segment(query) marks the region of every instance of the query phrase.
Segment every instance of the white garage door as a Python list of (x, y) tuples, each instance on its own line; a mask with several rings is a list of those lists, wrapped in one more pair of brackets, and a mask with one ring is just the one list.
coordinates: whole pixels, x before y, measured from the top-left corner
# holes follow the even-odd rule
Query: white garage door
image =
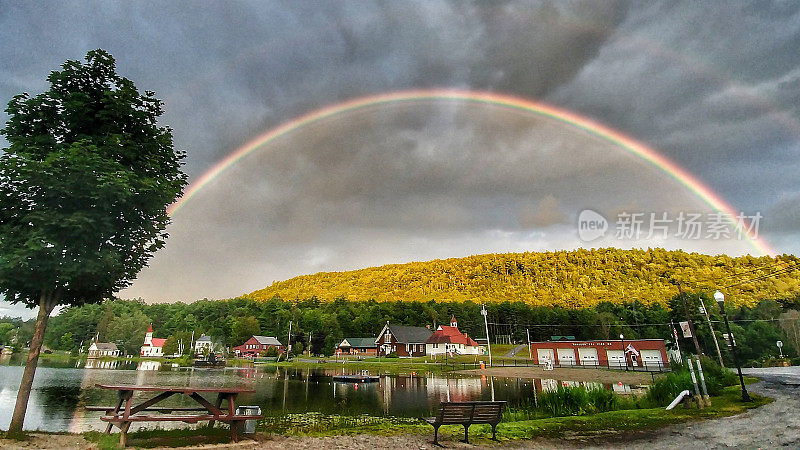
[(539, 364), (544, 364), (548, 361), (555, 363), (553, 353), (553, 349), (537, 349), (537, 355)]
[(598, 357), (598, 353), (596, 348), (578, 348), (578, 354), (580, 361), (580, 365), (593, 366), (597, 366), (599, 361)]
[(561, 348), (557, 349), (558, 361), (560, 365), (575, 365), (575, 354), (574, 349), (570, 348), (566, 349)]
[(660, 350), (640, 350), (642, 361), (645, 366), (660, 366), (663, 362)]
[(611, 367), (624, 367), (624, 363), (623, 352), (622, 350), (607, 350), (608, 365)]

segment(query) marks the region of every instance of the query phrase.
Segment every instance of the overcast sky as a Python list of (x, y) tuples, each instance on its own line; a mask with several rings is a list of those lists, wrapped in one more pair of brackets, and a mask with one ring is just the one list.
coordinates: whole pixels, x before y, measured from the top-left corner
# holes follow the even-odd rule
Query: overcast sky
[[(321, 107), (372, 94), (418, 88), (449, 88), (498, 92), (552, 104), (596, 120), (659, 150), (727, 200), (738, 211), (763, 214), (759, 232), (781, 253), (800, 252), (800, 37), (800, 2), (629, 2), (567, 1), (539, 2), (424, 1), (376, 2), (143, 2), (0, 2), (0, 103), (21, 92), (36, 93), (46, 89), (45, 76), (67, 59), (81, 59), (89, 49), (103, 48), (115, 55), (119, 72), (166, 102), (162, 123), (173, 128), (176, 146), (188, 152), (185, 170), (192, 181), (240, 145), (273, 127)], [(755, 251), (737, 239), (615, 239), (613, 235), (587, 244), (576, 235), (578, 212), (589, 207), (613, 221), (619, 212), (713, 212), (680, 184), (617, 147), (569, 125), (506, 108), (460, 102), (430, 101), (381, 107), (341, 114), (298, 130), (256, 151), (216, 179), (174, 216), (169, 242), (123, 296), (158, 301), (232, 297), (292, 276), (324, 270), (343, 270), (378, 264), (470, 255), (474, 253), (556, 249), (610, 245), (622, 247), (660, 246), (712, 253), (742, 254)]]

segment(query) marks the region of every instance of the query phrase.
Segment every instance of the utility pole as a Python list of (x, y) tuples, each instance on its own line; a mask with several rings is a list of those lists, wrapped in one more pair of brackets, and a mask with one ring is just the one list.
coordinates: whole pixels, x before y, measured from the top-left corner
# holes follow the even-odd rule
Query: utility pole
[(492, 360), (490, 340), (489, 334), (488, 323), (488, 318), (487, 320), (488, 313), (485, 307), (485, 305), (482, 305), (482, 308), (481, 313), (484, 317), (486, 333), (488, 353), (489, 353), (489, 365), (492, 366)]
[(532, 354), (530, 338), (529, 329), (526, 328), (527, 339), (529, 354), (529, 359), (532, 359)]
[(292, 321), (290, 320), (288, 335), (287, 346), (287, 355), (290, 355), (291, 349), (291, 337)]
[(717, 338), (711, 322), (710, 317), (703, 301), (701, 297), (701, 304), (700, 308), (705, 315), (713, 340), (718, 357), (720, 366), (724, 368), (724, 364)]
[(697, 352), (698, 356), (703, 354), (700, 348), (695, 329), (693, 322), (690, 315), (689, 311), (682, 288), (680, 282), (673, 279), (669, 279), (672, 283), (677, 285), (679, 291), (679, 295), (683, 306), (684, 312), (688, 322), (690, 331), (692, 335), (692, 339)]

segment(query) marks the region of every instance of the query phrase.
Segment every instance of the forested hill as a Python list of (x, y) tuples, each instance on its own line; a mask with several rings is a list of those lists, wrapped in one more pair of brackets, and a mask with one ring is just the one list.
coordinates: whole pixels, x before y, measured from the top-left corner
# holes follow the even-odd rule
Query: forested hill
[(638, 300), (645, 304), (664, 303), (678, 292), (668, 277), (680, 282), (686, 291), (712, 291), (721, 288), (735, 305), (755, 305), (759, 300), (784, 298), (800, 294), (800, 262), (796, 256), (762, 257), (743, 256), (739, 257), (715, 256), (658, 249), (628, 250), (608, 249), (475, 255), (469, 257), (389, 265), (345, 272), (326, 272), (296, 277), (250, 293), (246, 297), (261, 300), (279, 297), (285, 300), (297, 300), (315, 297), (323, 301), (336, 299), (390, 301), (471, 301), (481, 303), (520, 301), (537, 306), (592, 307), (605, 300), (615, 303)]

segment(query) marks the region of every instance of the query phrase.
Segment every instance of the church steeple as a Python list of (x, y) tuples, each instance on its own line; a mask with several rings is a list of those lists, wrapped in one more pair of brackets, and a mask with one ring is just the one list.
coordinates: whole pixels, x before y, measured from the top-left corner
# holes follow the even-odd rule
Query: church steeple
[(452, 327), (457, 328), (457, 323), (456, 319), (454, 315), (452, 315), (450, 325)]
[(150, 345), (152, 345), (153, 329), (152, 325), (151, 323), (147, 330), (144, 340), (144, 344), (145, 346)]

